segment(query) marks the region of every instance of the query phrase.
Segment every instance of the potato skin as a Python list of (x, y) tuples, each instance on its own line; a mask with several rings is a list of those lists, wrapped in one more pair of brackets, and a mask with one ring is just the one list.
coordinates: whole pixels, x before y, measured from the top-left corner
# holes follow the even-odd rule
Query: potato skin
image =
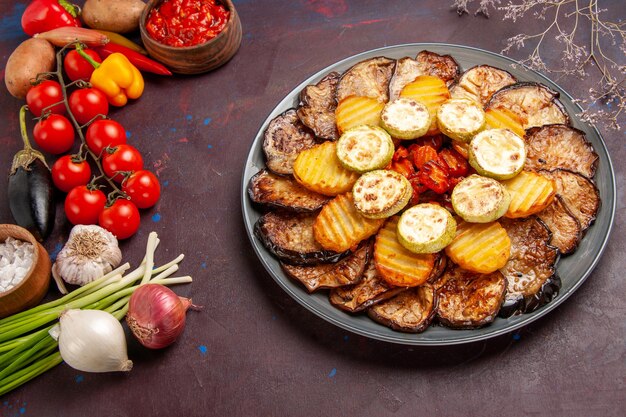
[(146, 5), (142, 0), (87, 0), (83, 6), (81, 15), (84, 21), (89, 28), (104, 30), (119, 33), (127, 33), (138, 29), (140, 17)]
[(5, 82), (7, 89), (11, 95), (22, 100), (31, 87), (31, 80), (33, 80), (41, 73), (53, 71), (55, 66), (56, 60), (55, 50), (52, 44), (45, 40), (41, 39), (31, 38), (21, 43), (12, 53), (7, 61), (5, 69)]

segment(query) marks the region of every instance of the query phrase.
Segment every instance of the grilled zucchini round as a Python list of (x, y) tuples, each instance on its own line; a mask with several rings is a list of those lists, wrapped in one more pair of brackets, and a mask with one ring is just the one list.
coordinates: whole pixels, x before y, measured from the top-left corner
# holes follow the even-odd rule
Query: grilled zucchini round
[(424, 203), (412, 207), (406, 210), (401, 216), (397, 226), (398, 241), (408, 250), (415, 253), (434, 253), (438, 252), (444, 248), (454, 239), (456, 232), (456, 222), (448, 210), (436, 204)]
[(383, 109), (381, 116), (381, 126), (391, 135), (396, 138), (406, 140), (415, 139), (426, 134), (432, 122), (432, 116), (425, 105), (413, 99), (401, 97), (387, 103)]
[(450, 99), (443, 103), (439, 108), (437, 112), (437, 123), (441, 132), (454, 140), (468, 143), (478, 132), (484, 128), (486, 119), (485, 114), (480, 104), (466, 99)]
[(354, 204), (358, 212), (365, 217), (369, 218), (378, 219), (390, 217), (398, 212), (406, 206), (412, 196), (413, 191), (410, 183), (406, 177), (394, 171), (388, 170), (375, 170), (363, 174), (355, 183), (352, 190)]
[(373, 170), (383, 168), (391, 161), (394, 151), (394, 145), (391, 136), (381, 127), (369, 125), (361, 125), (350, 129), (343, 133), (337, 142), (337, 146), (336, 153), (339, 160), (344, 167), (358, 173), (362, 173)]
[(474, 174), (466, 178), (456, 185), (451, 194), (451, 202), (454, 210), (465, 221), (473, 223), (486, 223), (494, 221), (505, 214), (509, 206), (511, 199), (510, 195), (501, 183), (492, 178), (482, 176)]
[(513, 132), (507, 129), (488, 129), (477, 134), (470, 142), (468, 158), (471, 166), (481, 175), (501, 180), (505, 180), (515, 177), (523, 169), (526, 158), (526, 149), (524, 140)]

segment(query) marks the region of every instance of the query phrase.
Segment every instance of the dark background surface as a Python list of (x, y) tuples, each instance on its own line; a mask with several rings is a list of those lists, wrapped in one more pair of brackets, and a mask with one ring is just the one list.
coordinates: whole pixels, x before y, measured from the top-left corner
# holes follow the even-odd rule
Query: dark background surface
[[(494, 12), (489, 19), (467, 15), (459, 18), (448, 1), (364, 1), (330, 0), (266, 1), (234, 0), (244, 28), (242, 47), (227, 65), (205, 75), (165, 78), (146, 76), (145, 92), (139, 100), (110, 114), (130, 131), (129, 142), (142, 151), (146, 166), (156, 172), (164, 186), (161, 201), (153, 208), (142, 212), (142, 225), (136, 236), (121, 243), (124, 259), (136, 266), (143, 256), (148, 233), (154, 229), (162, 240), (155, 257), (160, 264), (184, 252), (180, 273), (192, 275), (194, 283), (175, 287), (177, 294), (190, 297), (205, 309), (189, 313), (184, 334), (176, 344), (164, 351), (147, 351), (131, 341), (128, 354), (136, 365), (129, 374), (87, 374), (62, 364), (0, 399), (0, 416), (235, 416), (434, 415), (457, 416), (492, 415), (549, 415), (622, 416), (626, 409), (626, 284), (623, 278), (625, 237), (623, 183), (626, 170), (623, 132), (600, 127), (614, 164), (618, 187), (616, 221), (607, 249), (593, 273), (573, 296), (545, 317), (520, 330), (482, 342), (446, 347), (415, 347), (378, 342), (351, 333), (327, 323), (297, 304), (273, 281), (254, 254), (242, 221), (240, 196), (241, 176), (248, 150), (261, 124), (276, 104), (302, 80), (336, 61), (366, 50), (403, 43), (436, 42), (459, 44), (500, 52), (505, 46), (504, 39), (521, 32), (536, 33), (547, 24), (527, 17), (521, 22), (502, 21), (502, 12)], [(14, 153), (21, 148), (17, 111), (23, 102), (10, 96), (3, 86), (0, 90), (0, 172), (7, 173)], [(0, 0), (0, 59), (3, 76), (7, 57), (25, 37), (18, 23), (26, 2)], [(54, 234), (44, 244), (52, 257), (62, 248), (71, 227), (64, 218), (60, 195)], [(575, 97), (585, 97), (592, 79), (564, 78), (556, 82)], [(0, 223), (13, 223), (6, 198), (6, 181), (0, 181)], [(621, 0), (603, 2), (614, 21), (626, 18), (626, 10)], [(557, 63), (557, 53), (546, 56), (549, 65)]]

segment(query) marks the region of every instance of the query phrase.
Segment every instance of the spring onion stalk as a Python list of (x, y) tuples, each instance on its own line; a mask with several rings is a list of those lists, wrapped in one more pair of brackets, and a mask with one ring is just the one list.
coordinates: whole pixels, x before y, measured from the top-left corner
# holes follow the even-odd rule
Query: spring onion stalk
[(58, 342), (48, 333), (58, 324), (60, 314), (69, 309), (87, 309), (104, 310), (120, 320), (124, 318), (128, 310), (128, 304), (130, 297), (135, 290), (146, 283), (155, 283), (167, 286), (192, 282), (190, 276), (171, 277), (178, 269), (178, 263), (185, 257), (181, 254), (171, 261), (158, 267), (154, 267), (154, 253), (159, 243), (158, 235), (152, 231), (148, 238), (145, 257), (139, 267), (126, 274), (130, 267), (128, 263), (124, 264), (96, 280), (71, 292), (56, 300), (32, 308), (0, 320), (0, 397), (57, 365), (63, 361), (58, 349)]

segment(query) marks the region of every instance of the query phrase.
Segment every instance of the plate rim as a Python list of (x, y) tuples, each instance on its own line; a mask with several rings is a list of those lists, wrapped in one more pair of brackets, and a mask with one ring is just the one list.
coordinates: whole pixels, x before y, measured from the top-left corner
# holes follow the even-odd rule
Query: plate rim
[[(285, 292), (302, 306), (317, 316), (338, 327), (361, 336), (390, 343), (419, 346), (437, 346), (462, 344), (485, 340), (515, 331), (545, 316), (570, 297), (586, 280), (596, 267), (606, 249), (613, 228), (616, 209), (616, 185), (614, 169), (606, 143), (595, 125), (584, 123), (578, 119), (578, 115), (570, 115), (572, 120), (593, 131), (599, 141), (611, 185), (608, 189), (610, 204), (606, 205), (605, 196), (601, 202), (600, 213), (607, 217), (607, 230), (584, 273), (567, 291), (559, 292), (557, 298), (541, 308), (531, 313), (511, 317), (508, 324), (490, 331), (490, 326), (472, 330), (458, 330), (448, 329), (451, 337), (435, 339), (423, 339), (419, 337), (424, 333), (413, 334), (394, 331), (391, 335), (386, 334), (389, 330), (386, 326), (380, 325), (385, 331), (380, 333), (369, 330), (364, 330), (337, 318), (337, 314), (329, 314), (316, 308), (311, 302), (312, 294), (295, 290), (296, 284), (283, 274), (282, 279), (275, 275), (253, 234), (253, 225), (249, 217), (249, 210), (255, 210), (254, 205), (249, 201), (247, 188), (250, 177), (255, 174), (248, 175), (251, 169), (258, 168), (256, 172), (262, 168), (252, 163), (254, 152), (263, 136), (266, 127), (272, 119), (292, 106), (285, 107), (286, 103), (294, 102), (302, 88), (332, 71), (349, 63), (354, 64), (368, 57), (381, 53), (402, 49), (413, 49), (415, 54), (423, 49), (434, 48), (451, 49), (445, 52), (454, 58), (454, 50), (462, 50), (490, 56), (494, 59), (508, 63), (512, 67), (518, 67), (540, 79), (551, 87), (555, 87), (561, 96), (561, 101), (564, 95), (573, 107), (583, 110), (568, 92), (546, 76), (533, 70), (509, 57), (476, 47), (445, 43), (427, 42), (429, 43), (408, 43), (386, 46), (360, 52), (342, 59), (323, 68), (308, 76), (284, 96), (270, 111), (259, 127), (254, 138), (249, 147), (241, 179), (241, 204), (245, 230), (256, 255), (266, 272)], [(337, 310), (343, 318), (353, 319), (359, 317)]]

